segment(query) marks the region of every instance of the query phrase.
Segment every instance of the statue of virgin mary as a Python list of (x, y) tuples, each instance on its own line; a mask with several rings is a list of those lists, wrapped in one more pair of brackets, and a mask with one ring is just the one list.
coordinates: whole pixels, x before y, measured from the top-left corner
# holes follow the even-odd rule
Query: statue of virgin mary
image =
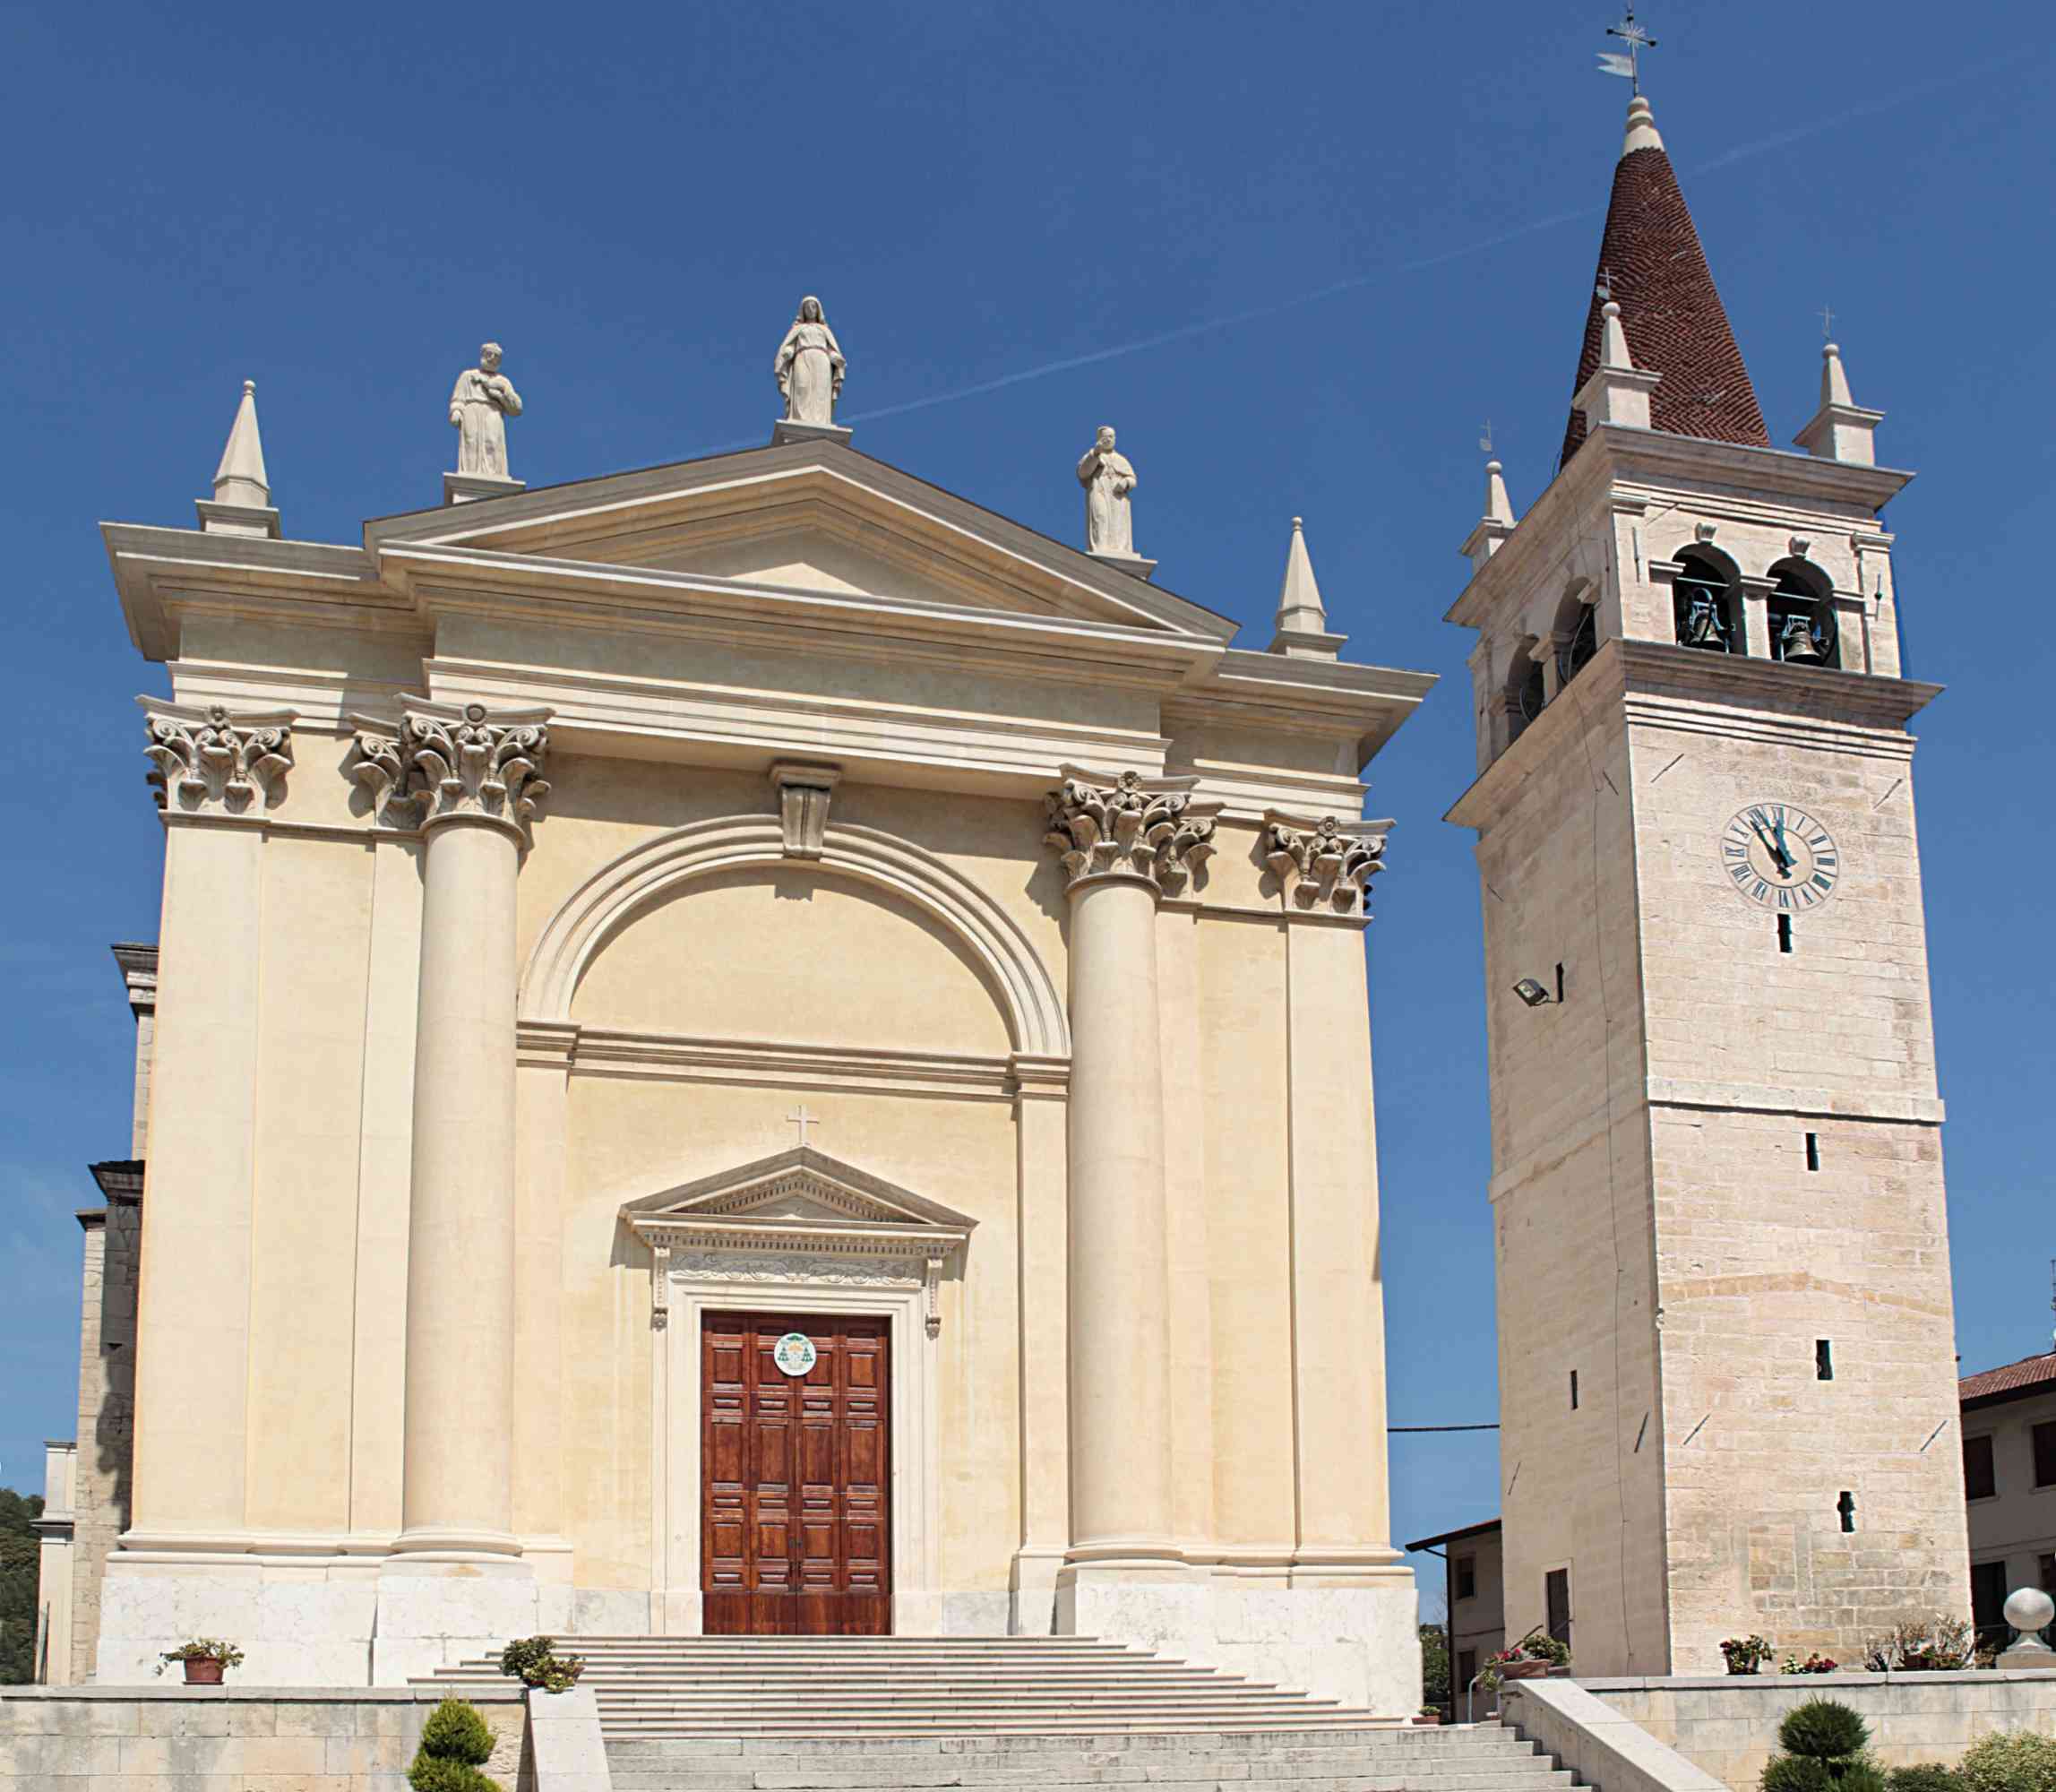
[(802, 300), (796, 318), (779, 346), (774, 368), (778, 385), (786, 401), (785, 417), (789, 421), (826, 425), (833, 422), (833, 408), (843, 384), (847, 364), (818, 297), (808, 296)]

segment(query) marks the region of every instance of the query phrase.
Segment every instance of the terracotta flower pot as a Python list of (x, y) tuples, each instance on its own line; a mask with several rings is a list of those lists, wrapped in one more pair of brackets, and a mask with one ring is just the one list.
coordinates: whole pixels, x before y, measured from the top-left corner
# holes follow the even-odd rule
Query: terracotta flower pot
[(1437, 1727), (1442, 1722), (1439, 1713), (1424, 1713), (1414, 1716), (1411, 1720), (1413, 1725), (1425, 1727)]
[(1511, 1681), (1544, 1677), (1549, 1671), (1551, 1664), (1544, 1658), (1536, 1658), (1497, 1664), (1497, 1670), (1503, 1680)]
[(184, 1660), (185, 1680), (187, 1684), (222, 1684), (225, 1665), (221, 1659), (190, 1656)]

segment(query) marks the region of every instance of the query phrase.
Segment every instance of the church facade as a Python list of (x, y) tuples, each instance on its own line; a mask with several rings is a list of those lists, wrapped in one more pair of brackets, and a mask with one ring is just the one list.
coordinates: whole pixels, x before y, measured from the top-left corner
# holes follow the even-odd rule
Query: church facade
[[(98, 1678), (133, 1682), (187, 1635), (236, 1639), (258, 1685), (387, 1684), (529, 1633), (1065, 1633), (1142, 1642), (1397, 1715), (1419, 1700), (1413, 1579), (1389, 1540), (1382, 1317), (1364, 932), (1387, 824), (1361, 823), (1363, 769), (1433, 681), (1340, 659), (1297, 527), (1269, 650), (1234, 647), (1233, 624), (1155, 585), (1130, 544), (1079, 552), (865, 455), (794, 405), (831, 403), (845, 364), (815, 306), (779, 358), (789, 411), (769, 448), (530, 491), (504, 477), (508, 385), (495, 346), (452, 400), (467, 454), (441, 508), (374, 520), (348, 546), (283, 537), (247, 392), (200, 530), (110, 525), (106, 538), (131, 638), (172, 693), (142, 701), (167, 848), (142, 1186), (129, 1524), (95, 1569)], [(1125, 513), (1132, 471), (1092, 497)]]

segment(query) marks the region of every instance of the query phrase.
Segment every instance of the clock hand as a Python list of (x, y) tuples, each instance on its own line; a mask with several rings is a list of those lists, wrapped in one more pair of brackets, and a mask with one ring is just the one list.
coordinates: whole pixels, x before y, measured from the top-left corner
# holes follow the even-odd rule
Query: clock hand
[(1795, 862), (1785, 842), (1785, 834), (1783, 822), (1780, 817), (1775, 823), (1778, 851), (1785, 869), (1789, 871)]
[(1787, 868), (1788, 861), (1761, 823), (1752, 818), (1750, 824), (1780, 870)]

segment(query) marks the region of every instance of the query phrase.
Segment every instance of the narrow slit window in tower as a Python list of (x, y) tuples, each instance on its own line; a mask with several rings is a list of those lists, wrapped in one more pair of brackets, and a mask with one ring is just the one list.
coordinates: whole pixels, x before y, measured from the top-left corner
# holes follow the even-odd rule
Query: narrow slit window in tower
[(1562, 962), (1559, 961), (1555, 966), (1555, 1000), (1560, 1006), (1564, 1002), (1565, 986), (1565, 969)]
[(1579, 1402), (1579, 1376), (1578, 1371), (1574, 1369), (1570, 1372), (1570, 1403), (1572, 1410), (1578, 1409)]
[(1844, 1490), (1840, 1493), (1837, 1508), (1840, 1520), (1840, 1529), (1845, 1535), (1855, 1531), (1855, 1503), (1852, 1491)]
[(1816, 1341), (1816, 1376), (1819, 1381), (1829, 1381), (1834, 1380), (1831, 1340), (1820, 1339)]
[(1806, 1167), (1810, 1171), (1818, 1171), (1820, 1167), (1818, 1133), (1810, 1132), (1805, 1134)]
[(1779, 952), (1788, 954), (1794, 952), (1792, 916), (1781, 913), (1776, 918)]

